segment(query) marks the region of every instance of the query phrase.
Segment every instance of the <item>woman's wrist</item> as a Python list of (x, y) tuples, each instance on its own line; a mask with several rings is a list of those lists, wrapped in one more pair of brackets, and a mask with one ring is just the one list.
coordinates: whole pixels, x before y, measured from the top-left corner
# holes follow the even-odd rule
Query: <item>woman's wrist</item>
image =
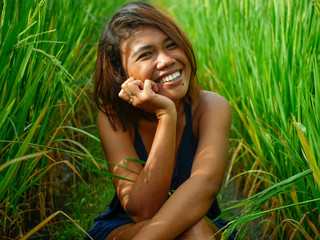
[(157, 110), (156, 112), (156, 116), (158, 120), (165, 118), (171, 119), (172, 120), (176, 120), (177, 118), (177, 112), (176, 108), (174, 104), (170, 105), (169, 107)]

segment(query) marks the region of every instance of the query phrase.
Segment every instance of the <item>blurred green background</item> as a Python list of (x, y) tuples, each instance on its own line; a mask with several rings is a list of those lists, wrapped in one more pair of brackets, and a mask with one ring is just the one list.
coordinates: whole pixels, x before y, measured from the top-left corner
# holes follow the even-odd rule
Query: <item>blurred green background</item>
[[(198, 62), (198, 77), (204, 89), (218, 92), (229, 100), (233, 108), (233, 120), (230, 142), (230, 160), (225, 182), (219, 199), (224, 208), (223, 217), (231, 221), (230, 230), (237, 227), (241, 239), (320, 239), (320, 172), (319, 168), (320, 144), (320, 33), (320, 1), (270, 0), (178, 0), (149, 1), (169, 13), (180, 25), (192, 41)], [(84, 232), (92, 227), (94, 217), (106, 210), (108, 201), (114, 192), (98, 137), (95, 121), (97, 110), (92, 98), (93, 82), (92, 77), (99, 37), (104, 25), (117, 8), (127, 1), (89, 0), (0, 0), (0, 41), (0, 239), (82, 239)]]

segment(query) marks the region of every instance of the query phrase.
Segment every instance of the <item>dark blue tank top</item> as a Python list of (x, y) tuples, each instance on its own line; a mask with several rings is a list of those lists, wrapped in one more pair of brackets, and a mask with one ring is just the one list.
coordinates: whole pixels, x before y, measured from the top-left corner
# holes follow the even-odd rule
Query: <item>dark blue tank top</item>
[[(182, 136), (177, 154), (176, 164), (173, 175), (171, 185), (171, 190), (174, 191), (175, 190), (190, 177), (193, 160), (197, 149), (198, 143), (193, 133), (192, 126), (192, 117), (191, 106), (186, 103), (185, 106), (186, 120), (186, 124)], [(131, 219), (127, 214), (122, 207), (120, 202), (116, 194), (113, 199), (109, 204), (110, 210), (109, 208), (108, 214), (103, 214), (103, 219)], [(135, 135), (134, 146), (140, 160), (147, 161), (148, 155), (141, 137), (139, 133), (137, 126), (135, 129)], [(214, 220), (221, 212), (217, 201), (216, 199), (206, 215), (212, 220)]]
[[(186, 124), (184, 128), (177, 155), (176, 164), (173, 175), (171, 185), (171, 191), (174, 191), (190, 177), (193, 160), (197, 150), (198, 142), (194, 136), (192, 128), (192, 114), (190, 104), (185, 104)], [(104, 240), (108, 234), (118, 227), (125, 224), (131, 223), (133, 222), (124, 210), (116, 194), (115, 195), (109, 205), (109, 209), (104, 213), (99, 215), (95, 219), (93, 228), (89, 232), (90, 236), (95, 240)], [(206, 215), (209, 219), (214, 220), (213, 222), (218, 228), (222, 229), (226, 227), (229, 222), (220, 218), (215, 220), (221, 213), (217, 200), (215, 200)], [(147, 161), (148, 155), (137, 127), (135, 130), (135, 135), (134, 146), (139, 157), (142, 161)], [(235, 240), (236, 229), (229, 238), (229, 240)], [(85, 239), (86, 240), (90, 239), (86, 234)]]

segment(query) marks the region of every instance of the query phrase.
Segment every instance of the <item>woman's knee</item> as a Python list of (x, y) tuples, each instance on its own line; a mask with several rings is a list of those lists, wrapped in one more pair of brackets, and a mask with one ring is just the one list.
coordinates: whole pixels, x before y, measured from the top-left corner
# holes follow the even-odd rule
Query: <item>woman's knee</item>
[(120, 226), (112, 231), (105, 239), (106, 240), (126, 240), (131, 239), (149, 222), (147, 221), (143, 221), (138, 223), (133, 223), (127, 224)]
[(176, 240), (195, 240), (193, 239), (202, 240), (214, 239), (218, 240), (221, 238), (221, 234), (217, 234), (215, 235), (219, 229), (206, 217), (205, 217), (198, 222), (178, 237)]

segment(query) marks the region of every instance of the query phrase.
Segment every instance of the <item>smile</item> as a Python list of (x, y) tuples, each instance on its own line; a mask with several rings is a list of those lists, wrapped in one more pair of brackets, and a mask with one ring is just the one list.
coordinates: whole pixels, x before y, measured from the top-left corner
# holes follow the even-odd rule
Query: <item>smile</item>
[(181, 74), (180, 71), (178, 71), (174, 73), (164, 77), (159, 80), (159, 83), (165, 83), (176, 80)]

